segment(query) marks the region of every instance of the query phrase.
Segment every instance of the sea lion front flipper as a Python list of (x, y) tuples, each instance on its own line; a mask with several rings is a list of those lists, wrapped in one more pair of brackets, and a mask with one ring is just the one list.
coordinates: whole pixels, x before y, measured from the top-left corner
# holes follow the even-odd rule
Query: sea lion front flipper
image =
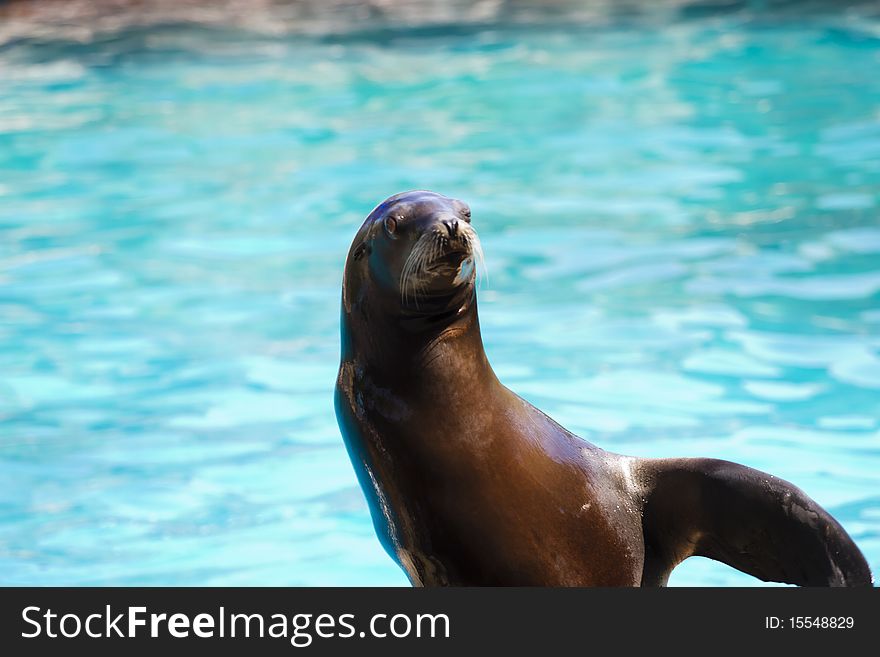
[(673, 567), (690, 556), (703, 556), (722, 562), (762, 580), (809, 586), (871, 586), (872, 577), (866, 560), (844, 529), (823, 509), (798, 488), (774, 476), (734, 463), (713, 459), (645, 459), (639, 461), (639, 473), (644, 486), (643, 528), (645, 541), (645, 563), (642, 582), (643, 586), (664, 586)]

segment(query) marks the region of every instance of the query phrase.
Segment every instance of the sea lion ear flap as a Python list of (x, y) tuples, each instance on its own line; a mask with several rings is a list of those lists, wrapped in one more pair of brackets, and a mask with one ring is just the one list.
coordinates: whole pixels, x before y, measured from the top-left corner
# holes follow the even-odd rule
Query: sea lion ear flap
[(366, 232), (362, 228), (355, 239), (355, 245), (351, 249), (347, 260), (343, 277), (343, 307), (346, 313), (350, 313), (352, 309), (352, 299), (357, 298), (360, 288), (363, 283), (362, 277), (367, 274), (359, 267), (354, 267), (355, 263), (359, 263), (362, 259), (370, 253), (371, 247), (368, 241)]
[(364, 221), (353, 240), (346, 263), (343, 284), (343, 307), (347, 313), (351, 313), (352, 299), (357, 297), (362, 283), (361, 275), (356, 274), (354, 270), (349, 270), (349, 265), (360, 261), (371, 253), (371, 237), (374, 231), (374, 217), (377, 210), (373, 210)]
[(354, 250), (352, 254), (353, 259), (356, 261), (358, 260), (366, 254), (369, 254), (369, 248), (366, 242), (361, 242)]

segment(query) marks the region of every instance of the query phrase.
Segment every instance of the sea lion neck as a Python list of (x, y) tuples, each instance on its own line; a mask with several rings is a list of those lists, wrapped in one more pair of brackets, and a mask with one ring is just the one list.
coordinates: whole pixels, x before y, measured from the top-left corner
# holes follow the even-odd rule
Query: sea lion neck
[(428, 380), (432, 388), (445, 381), (453, 385), (468, 380), (496, 380), (484, 352), (475, 295), (471, 289), (471, 298), (462, 303), (445, 306), (441, 312), (433, 313), (397, 309), (389, 313), (386, 308), (362, 306), (349, 313), (343, 312), (342, 333), (342, 359), (353, 363), (373, 377), (390, 385), (419, 387)]

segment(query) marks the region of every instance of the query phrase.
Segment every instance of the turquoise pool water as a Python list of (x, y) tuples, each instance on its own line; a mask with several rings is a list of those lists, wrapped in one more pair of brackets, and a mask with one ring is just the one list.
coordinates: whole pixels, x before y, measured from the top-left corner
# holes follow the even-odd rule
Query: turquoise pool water
[[(406, 579), (379, 547), (336, 426), (331, 396), (338, 360), (338, 310), (341, 269), (351, 236), (374, 204), (400, 189), (430, 188), (470, 202), (490, 271), (479, 297), (487, 352), (503, 382), (570, 428), (606, 449), (643, 456), (702, 455), (735, 460), (785, 477), (829, 508), (880, 570), (880, 22), (849, 13), (778, 19), (710, 12), (659, 25), (637, 20), (590, 23), (381, 29), (330, 36), (296, 36), (218, 27), (168, 26), (70, 42), (49, 37), (9, 41), (0, 48), (0, 583), (7, 585), (347, 585), (405, 585)], [(758, 582), (718, 564), (694, 559), (673, 574), (676, 585), (747, 585)]]

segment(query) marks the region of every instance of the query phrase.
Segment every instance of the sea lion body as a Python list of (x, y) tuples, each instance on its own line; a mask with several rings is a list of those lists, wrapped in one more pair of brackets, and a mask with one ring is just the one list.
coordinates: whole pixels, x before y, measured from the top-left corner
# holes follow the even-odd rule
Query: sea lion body
[(473, 262), (479, 247), (466, 204), (429, 192), (410, 192), (389, 198), (369, 215), (351, 246), (343, 282), (342, 357), (336, 389), (337, 416), (355, 470), (367, 497), (379, 539), (415, 585), (639, 586), (665, 584), (672, 567), (693, 554), (708, 556), (765, 579), (817, 585), (871, 584), (870, 570), (850, 537), (824, 510), (791, 484), (743, 466), (713, 459), (640, 459), (607, 452), (577, 437), (498, 382), (484, 352), (477, 313)]
[[(643, 560), (637, 492), (626, 490), (618, 458), (589, 445), (496, 382), (487, 385), (482, 379), (492, 372), (457, 369), (461, 376), (445, 377), (437, 372), (450, 371), (449, 360), (462, 358), (464, 336), (450, 336), (435, 348), (434, 361), (419, 368), (419, 376), (379, 381), (351, 372), (345, 389), (382, 390), (377, 399), (408, 398), (407, 405), (365, 403), (359, 424), (350, 416), (344, 420), (351, 433), (382, 437), (383, 448), (366, 447), (371, 468), (367, 481), (384, 492), (375, 494), (374, 508), (384, 509), (382, 533), (386, 547), (404, 566), (414, 583), (429, 585), (483, 584), (498, 585), (513, 582), (525, 585), (635, 585), (640, 582)], [(483, 387), (492, 394), (470, 397), (467, 391)]]

